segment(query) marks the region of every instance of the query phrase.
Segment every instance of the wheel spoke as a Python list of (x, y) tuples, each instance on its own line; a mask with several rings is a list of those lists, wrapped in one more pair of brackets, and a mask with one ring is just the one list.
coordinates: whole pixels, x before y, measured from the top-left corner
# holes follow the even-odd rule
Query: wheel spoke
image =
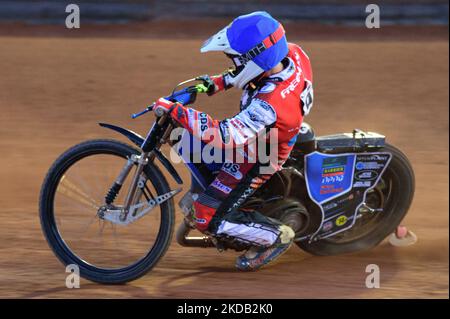
[(115, 246), (121, 250), (123, 249), (121, 242), (119, 239), (117, 231), (117, 225), (110, 223), (110, 224), (112, 228), (112, 235), (114, 239), (115, 245)]
[(102, 237), (105, 226), (105, 224), (106, 222), (100, 219), (99, 220), (99, 229), (98, 234), (97, 232), (98, 237)]
[(63, 195), (89, 207), (94, 208), (97, 210), (100, 208), (100, 205), (91, 197), (81, 190), (81, 188), (67, 178), (64, 174), (58, 187), (57, 192), (63, 194)]
[(82, 228), (80, 233), (79, 238), (80, 239), (84, 238), (85, 234), (87, 233), (89, 228), (94, 222), (98, 217), (97, 212), (89, 221), (89, 222), (85, 224)]

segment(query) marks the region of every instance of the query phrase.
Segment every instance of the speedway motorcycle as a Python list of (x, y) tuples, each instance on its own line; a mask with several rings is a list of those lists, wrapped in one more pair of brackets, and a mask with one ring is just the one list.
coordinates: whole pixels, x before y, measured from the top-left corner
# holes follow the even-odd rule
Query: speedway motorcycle
[[(159, 262), (169, 247), (174, 232), (175, 214), (174, 196), (182, 190), (169, 185), (169, 181), (173, 184), (183, 184), (182, 178), (161, 150), (166, 144), (172, 145), (169, 136), (176, 125), (167, 114), (156, 114), (156, 119), (145, 138), (134, 132), (114, 125), (103, 123), (99, 125), (117, 132), (130, 140), (132, 145), (110, 139), (100, 139), (85, 141), (67, 150), (53, 163), (46, 176), (41, 189), (39, 206), (41, 225), (50, 247), (64, 265), (77, 264), (82, 277), (100, 283), (125, 283), (143, 276)], [(302, 249), (314, 255), (332, 255), (366, 250), (375, 246), (395, 230), (407, 213), (413, 198), (415, 187), (413, 170), (407, 157), (397, 148), (386, 143), (384, 135), (355, 129), (350, 133), (316, 137), (311, 127), (304, 123), (289, 158), (280, 170), (241, 205), (242, 209), (254, 209), (291, 227), (295, 232), (295, 243)], [(190, 171), (191, 178), (190, 187), (179, 202), (183, 214), (176, 233), (176, 242), (185, 247), (215, 247), (220, 250), (231, 249), (239, 251), (249, 248), (240, 243), (222, 240), (196, 232), (192, 218), (192, 202), (207, 185), (202, 185), (202, 169)], [(196, 94), (207, 90), (199, 77), (179, 84), (167, 99), (185, 104), (193, 104)], [(153, 110), (152, 105), (131, 117), (135, 118)], [(186, 86), (190, 81), (200, 81), (194, 85)], [(213, 177), (215, 172), (207, 171)]]

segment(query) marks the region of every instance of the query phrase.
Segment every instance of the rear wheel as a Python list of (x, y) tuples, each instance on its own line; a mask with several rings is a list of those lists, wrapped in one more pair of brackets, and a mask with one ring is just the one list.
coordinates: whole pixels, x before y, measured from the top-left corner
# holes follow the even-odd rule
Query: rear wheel
[(405, 155), (399, 150), (391, 145), (387, 144), (381, 151), (388, 152), (393, 156), (381, 179), (374, 189), (368, 192), (366, 199), (367, 206), (372, 209), (383, 209), (379, 212), (370, 212), (370, 210), (360, 211), (358, 218), (353, 227), (348, 230), (331, 237), (314, 242), (310, 244), (307, 241), (297, 242), (298, 246), (308, 252), (315, 255), (333, 255), (354, 252), (368, 249), (377, 245), (385, 238), (395, 230), (407, 213), (414, 195), (415, 185), (414, 173), (411, 164)]
[[(173, 232), (174, 216), (174, 206), (172, 198), (156, 206), (141, 218), (127, 225), (119, 225), (103, 219), (99, 209), (104, 206), (106, 194), (130, 156), (140, 152), (126, 144), (111, 140), (92, 140), (74, 146), (59, 157), (50, 169), (44, 181), (40, 196), (40, 217), (42, 229), (51, 248), (64, 265), (74, 264), (79, 267), (81, 276), (90, 280), (103, 283), (123, 283), (139, 278), (155, 266), (169, 246)], [(142, 180), (145, 184), (145, 190), (137, 200), (144, 203), (149, 198), (170, 192), (169, 186), (161, 172), (154, 164), (150, 163), (143, 169)], [(133, 171), (132, 169), (113, 204), (119, 206), (124, 202)]]

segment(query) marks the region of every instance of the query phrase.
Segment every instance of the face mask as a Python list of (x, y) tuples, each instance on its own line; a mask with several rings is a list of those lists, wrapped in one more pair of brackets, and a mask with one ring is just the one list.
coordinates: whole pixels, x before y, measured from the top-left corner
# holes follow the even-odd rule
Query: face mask
[(230, 68), (225, 76), (225, 80), (227, 84), (231, 85), (238, 88), (243, 89), (250, 81), (264, 73), (264, 70), (257, 65), (253, 61), (249, 61), (244, 64), (241, 61), (239, 55), (227, 54), (225, 55), (233, 61), (234, 67)]

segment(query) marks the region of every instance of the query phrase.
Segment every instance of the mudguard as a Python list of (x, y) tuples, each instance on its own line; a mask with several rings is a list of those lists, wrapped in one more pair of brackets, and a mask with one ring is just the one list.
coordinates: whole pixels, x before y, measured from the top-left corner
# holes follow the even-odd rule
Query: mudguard
[[(110, 129), (119, 133), (125, 136), (136, 145), (139, 147), (144, 143), (144, 138), (138, 134), (132, 131), (115, 125), (104, 123), (99, 123), (100, 126)], [(154, 150), (156, 157), (171, 175), (178, 184), (183, 184), (183, 182), (176, 170), (168, 159), (158, 150)]]

